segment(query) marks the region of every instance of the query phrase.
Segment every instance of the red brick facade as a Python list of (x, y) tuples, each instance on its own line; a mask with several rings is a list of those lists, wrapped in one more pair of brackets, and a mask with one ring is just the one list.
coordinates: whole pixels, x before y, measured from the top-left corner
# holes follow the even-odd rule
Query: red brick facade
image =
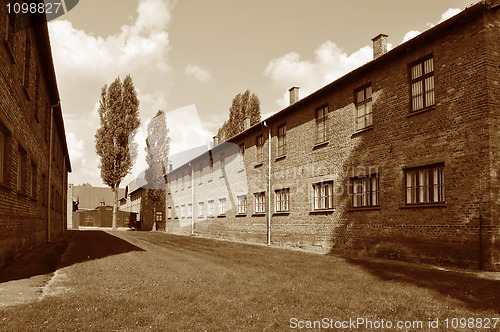
[(9, 18), (5, 6), (0, 5), (0, 57), (1, 61), (0, 72), (0, 266), (32, 247), (62, 234), (66, 226), (66, 203), (67, 173), (71, 171), (66, 143), (65, 134), (46, 24), (24, 29), (14, 29), (14, 25), (33, 20), (34, 16), (13, 15)]
[[(316, 248), (323, 251), (356, 253), (408, 260), (436, 262), (447, 264), (500, 269), (500, 74), (500, 9), (481, 2), (335, 81), (244, 132), (168, 174), (167, 232), (224, 238), (305, 248)], [(238, 196), (247, 195), (246, 208), (238, 211)], [(264, 213), (258, 213), (259, 193), (264, 193)], [(256, 145), (259, 135), (263, 135), (262, 161)], [(238, 149), (244, 144), (244, 168), (240, 165)], [(209, 216), (208, 205), (213, 199), (215, 212)], [(220, 160), (223, 151), (225, 161), (223, 172)], [(268, 180), (269, 164), (271, 168), (270, 191)], [(226, 211), (217, 211), (222, 204)]]

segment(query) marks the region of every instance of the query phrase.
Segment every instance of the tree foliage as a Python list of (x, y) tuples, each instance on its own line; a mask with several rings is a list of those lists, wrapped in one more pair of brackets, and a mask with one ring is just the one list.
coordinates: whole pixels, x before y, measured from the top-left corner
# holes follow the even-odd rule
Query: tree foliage
[(146, 149), (146, 160), (148, 167), (145, 172), (145, 178), (149, 195), (155, 205), (164, 199), (165, 185), (164, 174), (166, 174), (168, 165), (168, 159), (170, 144), (169, 130), (166, 124), (166, 118), (165, 113), (160, 109), (155, 116), (151, 120), (147, 128)]
[(225, 121), (221, 128), (218, 130), (217, 135), (220, 141), (224, 141), (244, 131), (244, 119), (248, 117), (250, 120), (250, 127), (261, 121), (260, 106), (260, 101), (258, 97), (247, 89), (246, 91), (235, 96), (229, 109), (229, 119)]
[(101, 171), (101, 177), (104, 183), (112, 188), (115, 193), (115, 199), (113, 211), (113, 228), (116, 228), (117, 189), (125, 176), (130, 172), (137, 155), (137, 145), (133, 142), (134, 130), (140, 125), (139, 112), (139, 103), (135, 89), (130, 75), (127, 75), (122, 82), (118, 76), (109, 86), (106, 85), (102, 88), (98, 111), (101, 126), (97, 131), (95, 135), (96, 151), (100, 158), (100, 162), (99, 167)]

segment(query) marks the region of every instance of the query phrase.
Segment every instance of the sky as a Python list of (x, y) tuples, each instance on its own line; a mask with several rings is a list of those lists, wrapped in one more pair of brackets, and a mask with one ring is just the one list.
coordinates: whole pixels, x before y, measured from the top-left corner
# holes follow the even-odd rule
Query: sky
[[(104, 186), (100, 176), (99, 159), (95, 152), (94, 134), (100, 126), (97, 107), (101, 89), (119, 76), (122, 80), (128, 73), (132, 77), (140, 103), (139, 109), (142, 125), (137, 136), (140, 143), (144, 141), (146, 124), (160, 109), (165, 111), (171, 139), (171, 153), (175, 154), (189, 149), (206, 145), (228, 117), (230, 105), (234, 96), (248, 89), (260, 98), (262, 120), (288, 106), (288, 89), (293, 86), (300, 86), (300, 99), (371, 60), (373, 56), (371, 39), (381, 33), (388, 34), (389, 50), (472, 5), (471, 0), (407, 0), (361, 1), (317, 0), (303, 1), (291, 0), (253, 1), (231, 0), (105, 0), (81, 0), (73, 10), (48, 23), (55, 69), (62, 106), (72, 171), (68, 182), (75, 184), (89, 183), (95, 186)], [(138, 158), (133, 170), (121, 183), (122, 188), (146, 169), (144, 149), (140, 146)]]

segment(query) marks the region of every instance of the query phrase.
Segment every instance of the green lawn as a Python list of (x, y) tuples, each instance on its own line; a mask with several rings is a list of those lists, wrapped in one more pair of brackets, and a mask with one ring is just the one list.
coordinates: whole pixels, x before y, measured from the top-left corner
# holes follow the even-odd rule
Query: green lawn
[[(495, 324), (494, 318), (500, 317), (500, 282), (497, 274), (491, 273), (478, 276), (472, 272), (452, 271), (403, 263), (336, 257), (261, 246), (147, 232), (125, 232), (81, 231), (71, 233), (67, 251), (62, 257), (55, 281), (45, 288), (43, 299), (29, 303), (0, 308), (0, 330), (5, 331), (136, 331), (153, 330), (176, 331), (266, 331), (289, 330), (293, 327), (306, 326), (307, 321), (321, 321), (328, 326), (359, 319), (358, 330), (366, 329), (369, 320), (373, 325), (391, 322), (395, 330), (398, 321), (421, 321), (423, 329), (416, 326), (402, 330), (438, 330), (428, 328), (428, 321), (439, 319), (439, 330), (450, 330), (461, 322), (452, 318), (474, 318), (474, 325), (489, 322), (490, 330), (500, 330), (500, 321)], [(447, 317), (449, 326), (445, 327)]]

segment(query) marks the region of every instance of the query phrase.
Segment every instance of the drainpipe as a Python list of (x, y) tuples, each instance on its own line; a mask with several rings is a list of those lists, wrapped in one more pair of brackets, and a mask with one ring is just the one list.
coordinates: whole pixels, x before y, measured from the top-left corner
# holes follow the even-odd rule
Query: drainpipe
[(263, 126), (268, 128), (268, 211), (267, 232), (267, 245), (269, 246), (271, 243), (271, 128), (269, 127), (265, 121), (264, 120), (263, 125)]
[(47, 217), (47, 242), (51, 243), (51, 207), (52, 201), (51, 196), (52, 192), (51, 188), (52, 188), (51, 184), (52, 178), (52, 152), (53, 148), (52, 144), (53, 140), (53, 124), (54, 118), (53, 120), (54, 109), (60, 106), (60, 99), (57, 104), (51, 106), (50, 111), (50, 124), (49, 147), (49, 151), (48, 174), (48, 197), (47, 212), (48, 210)]

